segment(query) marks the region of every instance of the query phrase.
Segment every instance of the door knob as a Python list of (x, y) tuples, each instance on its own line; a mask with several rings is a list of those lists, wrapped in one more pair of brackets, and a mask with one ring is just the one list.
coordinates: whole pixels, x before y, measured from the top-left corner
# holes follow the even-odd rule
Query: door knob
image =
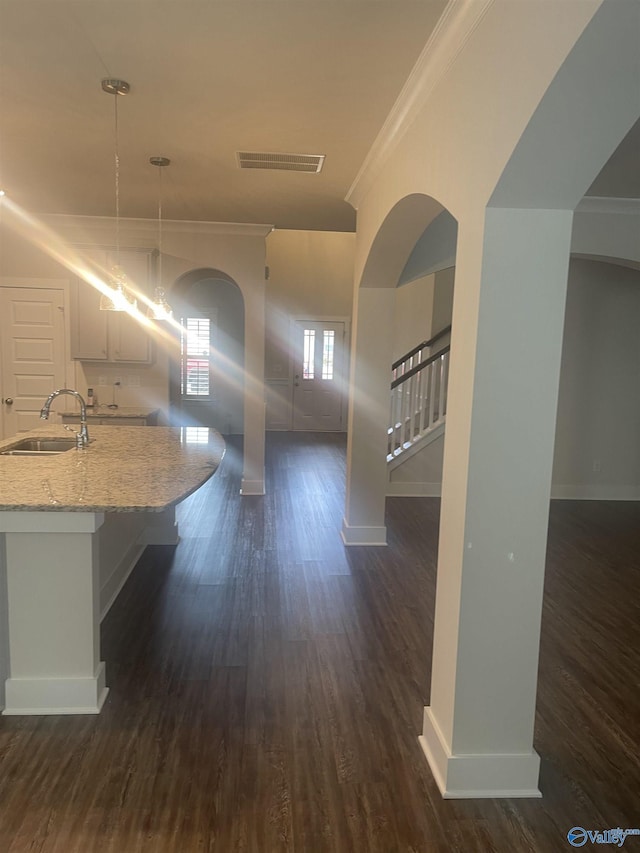
[(3, 400), (4, 403), (8, 405), (12, 405), (14, 401), (13, 402), (13, 398), (8, 397)]

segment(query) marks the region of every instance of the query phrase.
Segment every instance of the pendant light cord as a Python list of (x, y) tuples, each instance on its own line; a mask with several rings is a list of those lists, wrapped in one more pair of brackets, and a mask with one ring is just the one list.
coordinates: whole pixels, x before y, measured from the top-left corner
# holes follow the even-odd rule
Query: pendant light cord
[(116, 263), (119, 268), (120, 265), (120, 224), (119, 220), (120, 200), (119, 186), (120, 180), (119, 138), (118, 125), (118, 99), (119, 95), (117, 91), (114, 93), (115, 115), (115, 120), (114, 124), (115, 134), (114, 146), (115, 162), (115, 202), (116, 224)]
[(161, 289), (163, 286), (162, 281), (162, 166), (158, 167), (159, 174), (158, 188), (158, 249), (159, 253), (158, 260), (158, 285)]

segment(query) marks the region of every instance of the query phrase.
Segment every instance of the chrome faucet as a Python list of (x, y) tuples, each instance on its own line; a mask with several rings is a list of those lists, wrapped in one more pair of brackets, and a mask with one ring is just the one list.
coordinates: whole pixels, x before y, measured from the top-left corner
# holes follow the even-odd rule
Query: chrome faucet
[(63, 388), (52, 392), (46, 400), (40, 412), (40, 418), (46, 420), (49, 418), (51, 404), (56, 397), (63, 394), (69, 394), (77, 398), (80, 404), (81, 410), (81, 428), (79, 432), (76, 432), (66, 425), (64, 427), (75, 434), (76, 438), (76, 448), (81, 449), (85, 447), (89, 440), (87, 425), (86, 404), (84, 398), (75, 390)]

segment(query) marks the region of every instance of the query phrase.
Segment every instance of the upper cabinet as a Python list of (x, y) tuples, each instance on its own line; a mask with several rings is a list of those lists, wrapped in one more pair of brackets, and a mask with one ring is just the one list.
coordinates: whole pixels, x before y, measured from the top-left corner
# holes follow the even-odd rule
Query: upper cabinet
[[(152, 341), (145, 327), (125, 312), (101, 311), (99, 307), (101, 293), (81, 278), (73, 277), (71, 284), (71, 357), (78, 360), (137, 363), (151, 363), (153, 355)], [(120, 251), (120, 264), (125, 271), (129, 280), (135, 288), (145, 294), (149, 293), (153, 255), (152, 250), (127, 250)], [(111, 250), (92, 249), (88, 257), (101, 269), (108, 270), (115, 264), (115, 253)]]

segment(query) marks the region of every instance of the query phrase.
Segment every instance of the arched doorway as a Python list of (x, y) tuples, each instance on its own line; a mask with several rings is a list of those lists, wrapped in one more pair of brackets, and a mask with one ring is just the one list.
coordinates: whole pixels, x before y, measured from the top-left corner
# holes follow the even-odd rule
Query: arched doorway
[[(409, 260), (422, 243), (421, 259), (414, 257), (416, 270), (420, 265), (424, 272), (435, 272), (439, 263), (450, 264), (449, 251), (437, 252), (433, 248), (444, 245), (444, 238), (430, 241), (425, 236), (439, 221), (444, 209), (438, 201), (426, 194), (414, 193), (399, 200), (387, 214), (370, 247), (357, 288), (354, 306), (356, 335), (353, 346), (350, 390), (351, 398), (347, 453), (347, 492), (342, 534), (343, 541), (349, 545), (386, 545), (384, 516), (388, 482), (387, 462), (391, 367), (393, 361), (394, 331), (394, 318), (396, 311), (396, 289), (401, 282)], [(455, 225), (455, 219), (447, 213), (447, 221)], [(456, 234), (453, 230), (453, 256), (455, 252)]]
[(171, 292), (175, 312), (183, 330), (179, 349), (169, 365), (169, 391), (171, 420), (174, 425), (199, 425), (215, 428), (224, 435), (244, 433), (244, 301), (239, 286), (226, 273), (213, 269), (202, 269), (189, 272), (178, 279)]

